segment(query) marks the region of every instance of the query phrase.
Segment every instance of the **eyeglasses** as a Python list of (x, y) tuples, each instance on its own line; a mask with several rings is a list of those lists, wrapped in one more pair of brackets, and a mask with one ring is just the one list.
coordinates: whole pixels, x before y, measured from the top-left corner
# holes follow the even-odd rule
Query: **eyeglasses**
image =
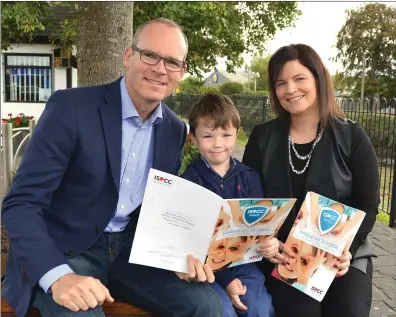
[(166, 58), (162, 57), (155, 53), (147, 50), (143, 50), (133, 45), (132, 49), (140, 53), (140, 60), (145, 63), (151, 65), (155, 65), (162, 60), (164, 60), (165, 67), (168, 71), (177, 72), (181, 71), (185, 64), (185, 62), (183, 61), (176, 60), (172, 58)]

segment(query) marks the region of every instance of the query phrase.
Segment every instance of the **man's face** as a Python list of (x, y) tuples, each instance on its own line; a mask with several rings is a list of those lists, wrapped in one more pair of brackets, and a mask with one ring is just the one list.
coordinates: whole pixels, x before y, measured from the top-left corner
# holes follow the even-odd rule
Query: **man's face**
[[(185, 73), (186, 67), (176, 73), (165, 69), (164, 60), (160, 60), (156, 65), (150, 65), (141, 61), (140, 57), (140, 53), (131, 48), (127, 48), (124, 53), (124, 65), (126, 68), (126, 83), (128, 91), (135, 105), (142, 106), (156, 104), (170, 95)], [(152, 52), (162, 57), (169, 58), (180, 61), (184, 61), (187, 50), (185, 41), (182, 34), (178, 29), (162, 23), (153, 23), (145, 27), (141, 32), (136, 46), (140, 49)]]

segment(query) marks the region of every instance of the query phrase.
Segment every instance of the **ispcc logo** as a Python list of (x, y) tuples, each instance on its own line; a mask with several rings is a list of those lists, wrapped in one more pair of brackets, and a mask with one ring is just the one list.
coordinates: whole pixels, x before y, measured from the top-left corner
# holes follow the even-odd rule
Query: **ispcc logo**
[(311, 288), (311, 292), (312, 291), (319, 294), (323, 294), (323, 290), (316, 288), (318, 287), (312, 286)]
[(172, 185), (172, 181), (173, 180), (169, 179), (159, 176), (155, 175), (154, 178), (155, 181), (161, 183), (165, 184), (166, 185), (170, 186)]

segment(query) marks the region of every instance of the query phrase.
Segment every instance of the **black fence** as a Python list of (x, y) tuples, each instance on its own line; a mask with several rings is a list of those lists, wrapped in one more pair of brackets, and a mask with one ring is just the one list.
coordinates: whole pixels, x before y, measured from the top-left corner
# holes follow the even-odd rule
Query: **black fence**
[[(338, 98), (337, 103), (344, 111), (347, 117), (360, 123), (370, 138), (376, 152), (379, 168), (381, 183), (381, 199), (380, 210), (390, 214), (389, 226), (396, 226), (396, 170), (395, 166), (396, 156), (396, 97), (389, 100), (384, 99), (366, 98), (362, 103), (360, 99), (348, 98)], [(240, 112), (243, 130), (248, 136), (256, 124), (267, 121), (275, 117), (271, 109), (268, 96), (230, 95), (231, 98)], [(187, 118), (189, 113), (194, 103), (202, 96), (198, 94), (173, 94), (164, 101), (173, 111), (183, 118)]]

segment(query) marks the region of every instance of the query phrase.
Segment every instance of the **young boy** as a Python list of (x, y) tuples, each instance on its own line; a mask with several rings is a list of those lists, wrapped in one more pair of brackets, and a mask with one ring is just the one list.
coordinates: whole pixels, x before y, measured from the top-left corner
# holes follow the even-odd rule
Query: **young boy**
[[(192, 142), (198, 147), (201, 158), (193, 161), (181, 176), (210, 190), (226, 199), (239, 198), (263, 198), (263, 191), (258, 174), (252, 169), (246, 166), (231, 156), (234, 149), (240, 124), (240, 118), (239, 113), (232, 101), (227, 96), (215, 94), (206, 94), (194, 105), (189, 115), (190, 132), (192, 136)], [(250, 263), (219, 271), (215, 275), (215, 282), (210, 285), (222, 298), (225, 317), (235, 317), (236, 313), (240, 316), (270, 317), (275, 316), (271, 301), (271, 297), (264, 286), (264, 276), (255, 263)], [(277, 238), (273, 238), (261, 247), (260, 251), (267, 258), (274, 257), (279, 246)]]

